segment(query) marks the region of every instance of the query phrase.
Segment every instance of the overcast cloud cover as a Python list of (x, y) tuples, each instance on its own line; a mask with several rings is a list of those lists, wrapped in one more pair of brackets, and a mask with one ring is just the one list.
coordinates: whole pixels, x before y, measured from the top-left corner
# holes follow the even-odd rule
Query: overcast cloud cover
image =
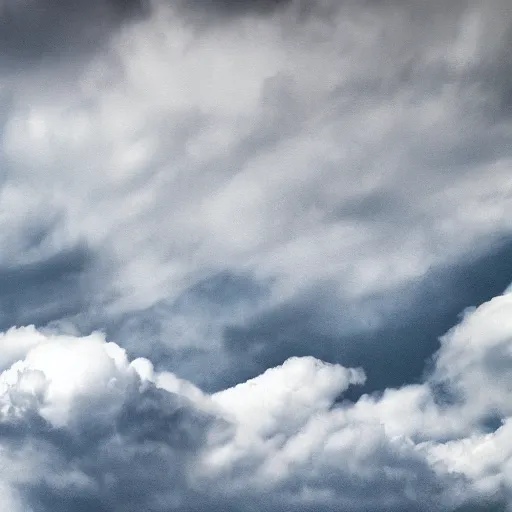
[(0, 332), (0, 508), (16, 512), (189, 512), (196, 511), (491, 512), (512, 510), (512, 295), (507, 288), (512, 280), (512, 12), (508, 0), (371, 0), (0, 0)]

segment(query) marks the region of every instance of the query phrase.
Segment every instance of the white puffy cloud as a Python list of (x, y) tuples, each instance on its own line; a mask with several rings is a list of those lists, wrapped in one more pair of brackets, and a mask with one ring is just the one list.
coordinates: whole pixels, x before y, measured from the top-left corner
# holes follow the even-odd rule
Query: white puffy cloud
[[(504, 294), (467, 313), (460, 323), (445, 335), (433, 369), (424, 382), (363, 397), (354, 403), (340, 400), (349, 386), (364, 383), (364, 371), (325, 363), (310, 357), (291, 359), (253, 379), (211, 395), (167, 372), (155, 372), (150, 361), (140, 358), (130, 362), (124, 350), (97, 333), (85, 338), (42, 334), (31, 328), (13, 329), (3, 335), (8, 345), (16, 340), (32, 339), (18, 350), (19, 359), (0, 375), (1, 482), (3, 495), (21, 510), (54, 511), (80, 507), (105, 511), (130, 510), (167, 511), (204, 510), (217, 507), (227, 510), (254, 510), (258, 508), (367, 511), (426, 510), (451, 511), (462, 505), (476, 506), (482, 503), (512, 504), (509, 374), (512, 349), (512, 326), (508, 320), (512, 309), (512, 294)], [(500, 423), (489, 427), (489, 414), (499, 417)]]
[[(312, 414), (329, 408), (335, 398), (350, 385), (363, 383), (365, 379), (363, 371), (344, 368), (338, 365), (329, 365), (310, 357), (308, 358), (291, 358), (278, 368), (270, 369), (258, 377), (247, 382), (213, 395), (212, 399), (223, 408), (234, 413), (244, 435), (253, 432), (263, 436), (272, 435), (278, 428), (294, 430)], [(309, 386), (303, 386), (306, 381)], [(267, 390), (274, 390), (271, 394)]]

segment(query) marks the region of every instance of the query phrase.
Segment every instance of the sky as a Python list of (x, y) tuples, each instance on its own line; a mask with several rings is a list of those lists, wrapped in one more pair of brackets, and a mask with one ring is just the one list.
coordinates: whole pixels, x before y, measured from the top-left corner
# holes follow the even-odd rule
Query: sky
[(512, 133), (512, 11), (507, 0), (0, 0), (0, 508), (14, 512), (512, 512)]

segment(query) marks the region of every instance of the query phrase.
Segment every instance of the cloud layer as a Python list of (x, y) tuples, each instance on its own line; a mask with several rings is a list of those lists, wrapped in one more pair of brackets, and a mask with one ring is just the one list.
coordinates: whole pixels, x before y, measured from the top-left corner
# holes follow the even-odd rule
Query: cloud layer
[(500, 294), (511, 281), (512, 105), (511, 59), (512, 15), (508, 1), (374, 0), (203, 1), (25, 0), (0, 2), (0, 332), (0, 482), (0, 506), (15, 512), (245, 511), (265, 510), (370, 512), (511, 510), (511, 293)]
[[(65, 269), (49, 283), (48, 300), (10, 298), (3, 325), (53, 322), (84, 334), (96, 328), (133, 333), (121, 342), (134, 354), (184, 359), (199, 354), (189, 365), (202, 367), (204, 375), (228, 357), (238, 358), (235, 332), (256, 326), (283, 311), (300, 310), (317, 340), (334, 340), (332, 353), (354, 354), (348, 337), (371, 339), (371, 333), (387, 327), (419, 300), (417, 291), (446, 269), (448, 273), (489, 254), (491, 248), (510, 236), (510, 94), (509, 65), (510, 13), (506, 3), (450, 2), (280, 2), (155, 2), (145, 3), (143, 16), (132, 15), (137, 5), (79, 1), (73, 8), (37, 2), (43, 40), (56, 33), (68, 53), (55, 60), (42, 42), (34, 41), (38, 62), (13, 75), (10, 65), (3, 66), (2, 190), (0, 194), (2, 269), (20, 269), (23, 290), (30, 290), (38, 269), (78, 254), (72, 278)], [(224, 277), (245, 282), (256, 294), (248, 301), (235, 296), (220, 309), (214, 299), (198, 304), (188, 299), (202, 286)], [(94, 45), (68, 46), (69, 35), (54, 30), (44, 16), (57, 17), (64, 30), (91, 37)], [(14, 4), (1, 18), (35, 16), (33, 6)], [(260, 368), (272, 363), (272, 344), (262, 340)], [(89, 31), (97, 15), (107, 26), (101, 37)], [(281, 360), (302, 350), (292, 344), (283, 349)], [(73, 282), (70, 298), (61, 292), (61, 282)], [(152, 332), (151, 346), (136, 341)], [(68, 14), (78, 21), (79, 29), (68, 23)], [(436, 345), (434, 335), (421, 351)], [(23, 46), (12, 36), (13, 51)], [(366, 347), (355, 359), (364, 362)], [(121, 13), (114, 24), (109, 12)], [(24, 58), (12, 53), (13, 63)]]
[(71, 510), (132, 511), (207, 510), (345, 510), (349, 511), (448, 510), (489, 504), (500, 507), (510, 503), (512, 487), (510, 477), (512, 408), (510, 403), (512, 356), (512, 294), (504, 294), (466, 314), (461, 323), (444, 335), (432, 372), (421, 384), (386, 390), (383, 394), (361, 397), (356, 403), (338, 400), (349, 387), (364, 383), (364, 371), (325, 363), (311, 357), (293, 358), (249, 381), (211, 395), (168, 372), (156, 372), (148, 359), (128, 360), (124, 350), (97, 333), (85, 338), (43, 335), (32, 327), (13, 329), (3, 334), (3, 371), (0, 378), (2, 500), (10, 510), (58, 511)]

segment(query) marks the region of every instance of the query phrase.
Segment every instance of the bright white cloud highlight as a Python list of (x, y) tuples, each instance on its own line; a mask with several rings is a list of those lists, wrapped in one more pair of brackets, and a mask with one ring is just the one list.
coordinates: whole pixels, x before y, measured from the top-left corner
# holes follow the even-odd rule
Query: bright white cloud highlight
[[(33, 506), (35, 510), (61, 510), (85, 502), (108, 511), (145, 509), (149, 511), (207, 509), (213, 506), (239, 510), (266, 508), (313, 510), (452, 510), (464, 503), (496, 502), (512, 504), (510, 375), (512, 366), (512, 295), (504, 294), (466, 314), (461, 323), (445, 335), (432, 373), (423, 383), (385, 391), (382, 395), (364, 396), (356, 404), (338, 400), (349, 386), (364, 383), (364, 372), (307, 358), (293, 358), (249, 381), (209, 396), (171, 373), (155, 372), (150, 362), (142, 358), (130, 362), (122, 348), (97, 334), (84, 338), (59, 335), (43, 335), (32, 328), (13, 329), (3, 335), (8, 347), (11, 340), (33, 340), (18, 349), (19, 360), (0, 375), (0, 406), (2, 439), (0, 480), (7, 496), (19, 507)], [(55, 509), (45, 504), (44, 494), (51, 495)], [(491, 429), (489, 418), (499, 420)]]

